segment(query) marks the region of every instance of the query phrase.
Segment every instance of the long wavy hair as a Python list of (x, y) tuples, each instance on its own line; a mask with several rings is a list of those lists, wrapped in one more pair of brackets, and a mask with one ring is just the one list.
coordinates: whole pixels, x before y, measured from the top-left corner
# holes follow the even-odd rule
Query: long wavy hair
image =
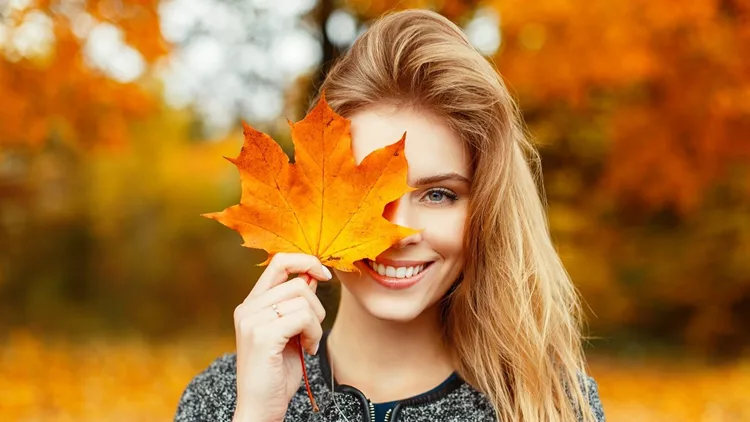
[(376, 20), (331, 67), (311, 104), (315, 105), (323, 90), (330, 106), (344, 117), (379, 103), (425, 110), (441, 117), (467, 145), (470, 152), (474, 174), (464, 242), (466, 261), (462, 275), (443, 300), (443, 339), (454, 353), (460, 375), (488, 397), (501, 421), (547, 421), (594, 420), (588, 403), (585, 379), (586, 367), (581, 344), (582, 313), (578, 295), (551, 241), (545, 211), (546, 199), (540, 178), (541, 170), (538, 152), (527, 138), (519, 111), (495, 67), (474, 48), (459, 27), (439, 14), (425, 10), (407, 10), (387, 14)]

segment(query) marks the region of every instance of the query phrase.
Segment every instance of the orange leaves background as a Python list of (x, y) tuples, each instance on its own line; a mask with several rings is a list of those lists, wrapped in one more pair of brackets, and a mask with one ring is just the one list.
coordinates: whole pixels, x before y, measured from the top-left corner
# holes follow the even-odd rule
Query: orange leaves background
[[(600, 183), (616, 200), (639, 202), (650, 209), (672, 208), (683, 214), (699, 207), (703, 197), (715, 183), (731, 175), (725, 172), (733, 165), (747, 163), (750, 158), (750, 139), (737, 135), (749, 133), (750, 75), (750, 6), (744, 1), (717, 2), (699, 1), (679, 7), (668, 1), (587, 2), (579, 1), (526, 3), (512, 0), (495, 0), (494, 4), (502, 14), (506, 44), (498, 58), (502, 73), (530, 108), (553, 101), (562, 101), (585, 114), (601, 115), (605, 110), (611, 145)], [(541, 61), (555, 66), (540, 66)]]
[[(164, 41), (159, 1), (31, 1), (0, 2), (0, 334), (0, 391), (11, 391), (9, 420), (98, 420), (167, 419), (188, 379), (220, 353), (233, 350), (231, 313), (259, 275), (264, 253), (237, 247), (237, 235), (198, 216), (239, 202), (240, 186), (236, 171), (217, 156), (236, 156), (243, 143), (238, 115), (229, 134), (206, 134), (206, 125), (192, 108), (176, 109), (164, 102), (159, 70), (180, 47)], [(564, 263), (584, 298), (590, 337), (588, 348), (609, 420), (746, 420), (750, 327), (750, 93), (750, 3), (741, 0), (676, 2), (668, 0), (591, 1), (575, 0), (409, 1), (319, 1), (304, 23), (321, 31), (321, 70), (344, 49), (332, 45), (325, 28), (333, 12), (348, 11), (358, 31), (371, 18), (393, 7), (434, 7), (464, 27), (481, 14), (496, 16), (501, 43), (491, 57), (518, 99), (530, 132), (541, 148), (551, 232)], [(111, 24), (144, 62), (144, 73), (136, 79), (119, 80), (87, 60), (88, 22)], [(298, 120), (322, 74), (316, 69), (286, 86), (284, 111), (275, 121), (249, 123), (276, 139), (288, 155), (294, 153), (286, 119)], [(52, 40), (25, 47), (17, 39), (28, 21), (48, 22)], [(329, 310), (326, 324), (335, 318), (336, 285), (321, 285), (318, 291)]]
[[(168, 46), (161, 36), (156, 8), (158, 0), (123, 2), (112, 0), (89, 1), (81, 3), (64, 0), (32, 0), (27, 8), (4, 7), (7, 14), (2, 21), (5, 42), (0, 43), (0, 53), (4, 53), (0, 65), (0, 92), (3, 96), (0, 111), (0, 147), (10, 145), (40, 147), (52, 137), (59, 142), (72, 142), (85, 147), (103, 144), (116, 145), (126, 142), (128, 122), (154, 112), (159, 101), (142, 86), (135, 83), (118, 83), (86, 65), (83, 53), (85, 38), (76, 34), (79, 22), (75, 21), (86, 11), (87, 17), (98, 23), (107, 22), (117, 25), (122, 31), (125, 40), (138, 49), (144, 59), (150, 63), (167, 53)], [(53, 39), (34, 50), (19, 51), (12, 41), (23, 29), (24, 24), (35, 21), (49, 22)], [(76, 11), (65, 14), (65, 10)]]

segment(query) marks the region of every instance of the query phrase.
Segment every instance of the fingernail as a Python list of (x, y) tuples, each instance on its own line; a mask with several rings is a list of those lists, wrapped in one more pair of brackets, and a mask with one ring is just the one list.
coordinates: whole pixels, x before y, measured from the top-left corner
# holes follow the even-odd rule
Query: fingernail
[(317, 343), (314, 350), (313, 355), (317, 355), (317, 351), (318, 353), (320, 343)]
[(323, 265), (322, 268), (323, 273), (326, 275), (327, 279), (331, 279), (332, 277), (332, 275), (330, 271), (327, 267)]

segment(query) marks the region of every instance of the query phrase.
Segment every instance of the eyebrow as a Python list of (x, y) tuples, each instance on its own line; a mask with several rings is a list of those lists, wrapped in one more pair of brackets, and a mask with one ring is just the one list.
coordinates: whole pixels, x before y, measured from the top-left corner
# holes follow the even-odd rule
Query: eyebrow
[(448, 180), (456, 180), (467, 184), (471, 184), (471, 181), (465, 177), (455, 172), (449, 173), (444, 173), (432, 176), (421, 178), (416, 181), (414, 186), (426, 185), (443, 181)]

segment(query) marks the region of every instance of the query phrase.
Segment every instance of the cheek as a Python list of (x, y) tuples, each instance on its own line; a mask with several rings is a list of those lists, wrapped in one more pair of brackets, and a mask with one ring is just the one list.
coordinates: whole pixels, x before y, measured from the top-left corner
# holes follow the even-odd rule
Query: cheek
[(466, 213), (464, 209), (457, 208), (448, 210), (433, 210), (421, 220), (426, 223), (424, 226), (423, 239), (428, 242), (431, 248), (445, 260), (449, 263), (460, 261), (463, 250), (463, 240), (465, 220)]

